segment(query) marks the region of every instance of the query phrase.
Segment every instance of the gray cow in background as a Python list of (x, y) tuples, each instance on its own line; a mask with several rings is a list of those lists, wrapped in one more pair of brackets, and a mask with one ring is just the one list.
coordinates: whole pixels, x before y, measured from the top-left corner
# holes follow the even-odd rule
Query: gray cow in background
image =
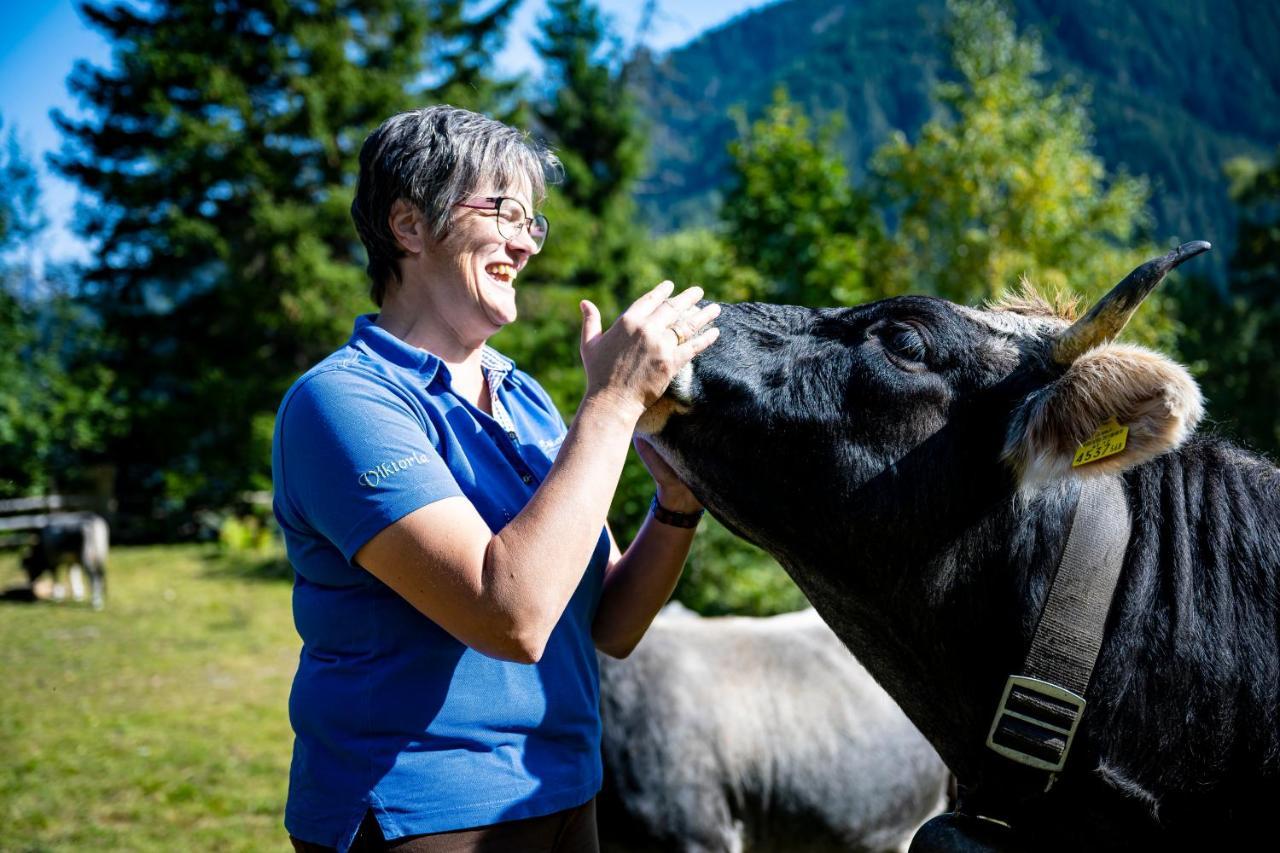
[(605, 782), (599, 801), (600, 837), (604, 851), (788, 851), (876, 851), (905, 849), (918, 826), (945, 806), (948, 773), (939, 756), (812, 609), (768, 618), (702, 618), (678, 605), (668, 605), (629, 658), (620, 661), (600, 656)]
[(62, 516), (37, 532), (36, 541), (23, 560), (23, 566), (32, 585), (44, 574), (52, 574), (56, 587), (58, 570), (61, 566), (69, 564), (73, 567), (79, 567), (89, 578), (90, 600), (94, 609), (101, 609), (105, 603), (105, 577), (109, 546), (109, 528), (105, 519), (93, 513), (81, 513), (76, 515)]

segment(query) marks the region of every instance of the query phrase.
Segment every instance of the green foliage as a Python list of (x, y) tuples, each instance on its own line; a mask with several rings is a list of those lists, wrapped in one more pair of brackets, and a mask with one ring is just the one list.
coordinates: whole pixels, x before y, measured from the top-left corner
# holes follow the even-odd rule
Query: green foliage
[(718, 214), (739, 261), (759, 272), (770, 285), (754, 298), (804, 305), (852, 304), (866, 300), (872, 294), (864, 280), (870, 244), (877, 235), (867, 200), (851, 186), (849, 175), (834, 150), (835, 124), (827, 124), (815, 134), (802, 110), (789, 101), (785, 91), (779, 88), (762, 118), (741, 130), (739, 138), (728, 146), (732, 158), (731, 183)]
[(703, 522), (693, 545), (686, 568), (675, 592), (675, 599), (703, 615), (720, 615), (731, 614), (765, 616), (802, 609), (808, 601), (783, 570), (767, 554), (739, 539), (713, 519), (707, 518)]
[(1185, 328), (1178, 346), (1183, 356), (1191, 361), (1207, 398), (1210, 416), (1246, 444), (1280, 460), (1280, 150), (1268, 165), (1251, 160), (1238, 160), (1228, 165), (1234, 196), (1240, 206), (1239, 230), (1226, 291), (1221, 293), (1208, 282), (1192, 280), (1176, 291)]
[[(522, 0), (497, 0), (477, 14), (477, 4), (456, 0), (420, 0), (407, 5), (396, 4), (398, 15), (406, 8), (427, 16), (427, 70), (432, 82), (431, 88), (422, 93), (422, 98), (488, 113), (500, 121), (522, 125), (525, 111), (516, 101), (518, 81), (498, 79), (492, 73), (492, 57), (500, 49), (504, 36), (504, 28)], [(355, 4), (355, 8), (364, 8), (370, 4)]]
[[(997, 297), (1024, 276), (1049, 291), (1068, 290), (1095, 298), (1157, 250), (1138, 239), (1149, 218), (1145, 206), (1149, 192), (1145, 181), (1121, 175), (1109, 177), (1101, 159), (1091, 152), (1087, 95), (1043, 84), (1039, 78), (1046, 66), (1038, 38), (1017, 33), (1007, 5), (1001, 0), (957, 0), (950, 4), (952, 58), (961, 81), (938, 85), (937, 94), (951, 116), (927, 123), (915, 144), (899, 133), (877, 154), (873, 166), (879, 191), (892, 207), (893, 249), (881, 275), (900, 282), (891, 289), (922, 289), (962, 303)], [(1137, 325), (1146, 340), (1169, 339), (1170, 324), (1158, 301), (1140, 313)]]
[[(834, 124), (814, 131), (804, 112), (779, 89), (762, 117), (750, 124), (740, 120), (740, 137), (730, 145), (733, 180), (718, 211), (719, 229), (695, 228), (658, 238), (650, 246), (645, 280), (670, 278), (682, 285), (701, 284), (711, 298), (722, 302), (763, 300), (810, 305), (850, 304), (874, 297), (864, 275), (881, 237), (865, 197), (852, 187), (848, 173), (833, 150)], [(690, 608), (705, 614), (767, 615), (802, 608), (806, 600), (784, 572), (767, 554), (735, 537), (713, 520), (706, 520), (698, 535), (675, 596)]]
[[(779, 91), (763, 118), (745, 128), (734, 147), (735, 181), (718, 213), (722, 225), (716, 230), (694, 228), (661, 237), (650, 243), (644, 280), (670, 278), (683, 286), (701, 283), (711, 298), (721, 301), (769, 300), (817, 305), (857, 301), (869, 297), (863, 286), (863, 270), (878, 234), (864, 199), (850, 187), (847, 175), (831, 150), (830, 127), (815, 134), (802, 112)], [(705, 520), (695, 542), (675, 596), (688, 607), (708, 615), (731, 613), (761, 616), (803, 608), (805, 598), (783, 570), (764, 552), (737, 538), (712, 519)], [(648, 492), (630, 504), (640, 514), (648, 507)], [(633, 492), (620, 489), (624, 501)]]
[(710, 228), (690, 228), (652, 239), (644, 263), (642, 279), (646, 281), (672, 280), (682, 286), (701, 285), (710, 299), (723, 302), (758, 301), (768, 292), (769, 284), (758, 270), (743, 263), (729, 238)]
[[(765, 292), (763, 279), (712, 232), (681, 233), (652, 242), (636, 221), (630, 191), (640, 167), (641, 135), (634, 110), (619, 75), (617, 58), (598, 10), (582, 0), (552, 0), (537, 47), (547, 64), (548, 95), (534, 107), (541, 128), (566, 166), (564, 184), (552, 190), (543, 208), (552, 224), (548, 242), (519, 277), (520, 319), (490, 341), (538, 378), (568, 420), (584, 392), (579, 350), (582, 298), (596, 302), (607, 324), (641, 292), (667, 277), (683, 288), (700, 282), (714, 299), (757, 298)], [(803, 599), (772, 560), (711, 523), (699, 535), (678, 595), (688, 605), (704, 612), (770, 613), (802, 606)], [(633, 453), (625, 465), (608, 520), (623, 548), (644, 521), (655, 486), (650, 476)]]
[(233, 555), (260, 555), (269, 553), (279, 545), (273, 525), (256, 515), (250, 514), (241, 516), (228, 516), (222, 523), (218, 531), (218, 542), (221, 550), (225, 553)]
[(35, 170), (18, 144), (16, 133), (11, 131), (6, 149), (0, 153), (0, 257), (9, 259), (0, 264), (0, 415), (0, 497), (47, 493), (76, 486), (86, 464), (99, 460), (106, 439), (121, 429), (122, 411), (112, 394), (113, 372), (99, 361), (100, 335), (95, 319), (69, 299), (68, 270), (49, 267), (39, 276), (32, 261), (38, 237), (46, 225)]
[(272, 413), (292, 378), (346, 340), (352, 316), (368, 309), (362, 254), (348, 215), (360, 143), (373, 127), (391, 114), (447, 95), (462, 107), (500, 108), (501, 86), (485, 84), (485, 69), (515, 0), (504, 0), (479, 17), (466, 15), (463, 0), (328, 0), (304, 5), (255, 0), (211, 4), (189, 0), (158, 0), (143, 11), (132, 4), (88, 5), (85, 17), (115, 45), (113, 68), (78, 66), (69, 84), (96, 114), (83, 123), (55, 114), (68, 141), (56, 165), (103, 204), (88, 206), (79, 228), (102, 245), (85, 279), (90, 303), (103, 319), (111, 348), (105, 364), (117, 373), (130, 417), (129, 431), (110, 448), (121, 469), (122, 501), (151, 510), (223, 504), (236, 493), (269, 481), (269, 459), (256, 424)]
[(123, 430), (123, 411), (112, 392), (114, 373), (99, 361), (98, 329), (91, 318), (64, 295), (49, 296), (30, 308), (6, 291), (0, 289), (0, 338), (6, 342), (0, 353), (0, 496), (52, 493), (79, 486), (86, 465), (102, 461), (105, 442)]

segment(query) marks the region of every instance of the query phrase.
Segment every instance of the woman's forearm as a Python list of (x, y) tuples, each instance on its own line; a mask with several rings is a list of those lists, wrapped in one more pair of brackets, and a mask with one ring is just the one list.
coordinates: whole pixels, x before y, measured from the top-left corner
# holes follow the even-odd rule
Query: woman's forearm
[(625, 658), (636, 646), (659, 611), (669, 599), (677, 583), (693, 539), (695, 530), (661, 523), (649, 514), (626, 552), (608, 572), (592, 630), (594, 643), (598, 649), (612, 657)]
[(588, 395), (583, 401), (549, 473), (528, 504), (490, 542), (485, 554), (483, 577), (486, 594), (499, 609), (516, 616), (513, 623), (520, 642), (531, 658), (536, 659), (577, 587), (599, 540), (630, 444), (630, 439), (639, 411), (604, 395)]

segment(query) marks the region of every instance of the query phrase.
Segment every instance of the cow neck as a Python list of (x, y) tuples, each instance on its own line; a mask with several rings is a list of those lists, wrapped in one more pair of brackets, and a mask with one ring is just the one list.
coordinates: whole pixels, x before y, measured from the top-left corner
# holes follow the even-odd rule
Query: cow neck
[[(825, 620), (933, 744), (954, 771), (975, 770), (990, 711), (987, 697), (1018, 662), (1017, 651), (1009, 651), (1008, 636), (1029, 636), (1031, 626), (1021, 629), (1013, 609), (1028, 581), (1006, 543), (1010, 530), (1022, 524), (1015, 482), (992, 476), (984, 455), (976, 453), (964, 469), (950, 472), (952, 481), (966, 484), (962, 500), (936, 485), (917, 491), (903, 491), (921, 480), (910, 473), (924, 462), (915, 459), (898, 467), (908, 473), (879, 478), (877, 487), (860, 490), (857, 525), (837, 557), (795, 548), (786, 553), (773, 552)], [(1055, 548), (1052, 525), (1046, 525), (1047, 546), (1056, 558), (1066, 534), (1064, 528)], [(1066, 497), (1049, 502), (1063, 517), (1071, 508)]]
[(1086, 694), (1097, 660), (1131, 532), (1131, 520), (1122, 482), (1117, 477), (1097, 477), (1084, 481), (1073, 511), (1065, 546), (1020, 672), (1007, 680), (989, 732), (978, 785), (966, 792), (965, 811), (1016, 827), (1016, 817), (1027, 803), (1048, 792), (1064, 768), (1085, 707)]

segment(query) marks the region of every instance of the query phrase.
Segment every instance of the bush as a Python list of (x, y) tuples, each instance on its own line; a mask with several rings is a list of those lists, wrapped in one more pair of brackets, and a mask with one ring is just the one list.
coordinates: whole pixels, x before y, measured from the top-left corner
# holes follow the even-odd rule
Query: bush
[(264, 519), (256, 515), (250, 514), (241, 516), (229, 516), (224, 519), (218, 529), (218, 541), (220, 549), (227, 554), (247, 554), (260, 555), (268, 553), (275, 548), (278, 531), (273, 519)]

